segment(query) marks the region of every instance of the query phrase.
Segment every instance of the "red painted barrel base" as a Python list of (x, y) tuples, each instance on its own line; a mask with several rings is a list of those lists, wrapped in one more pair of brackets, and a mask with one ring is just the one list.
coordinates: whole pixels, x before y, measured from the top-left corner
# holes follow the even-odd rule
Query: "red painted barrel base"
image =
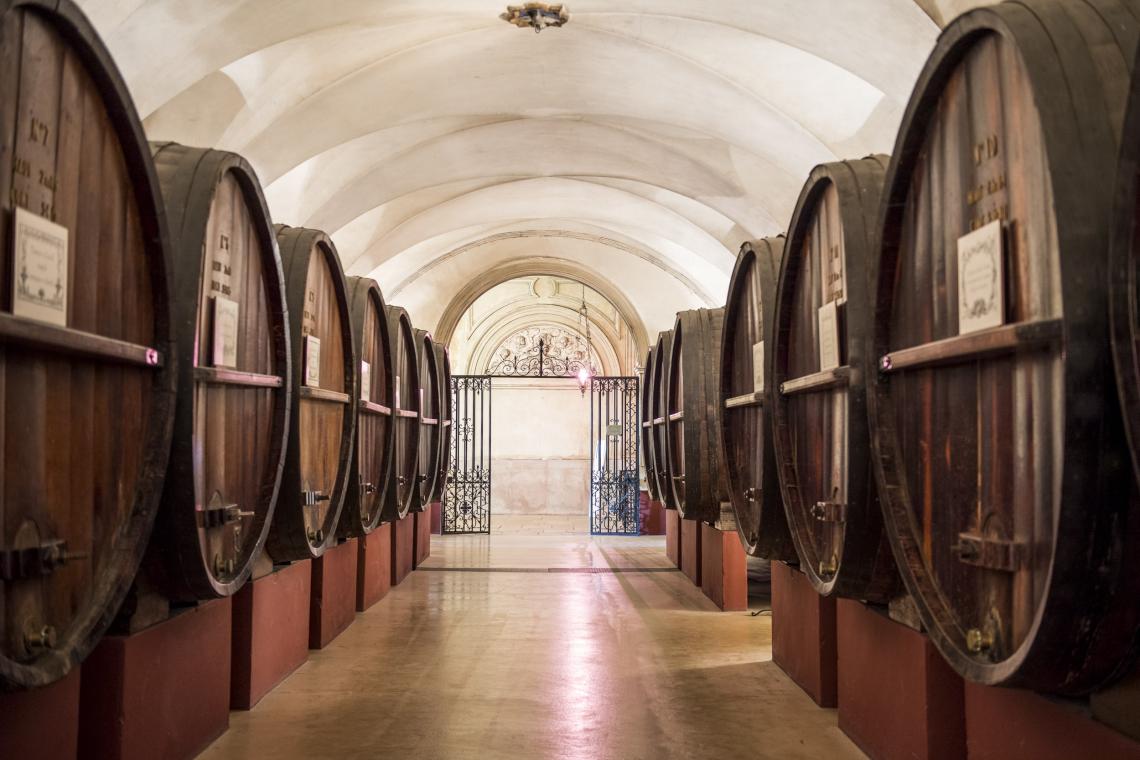
[(84, 663), (81, 691), (79, 757), (103, 760), (148, 760), (152, 758), (194, 758), (228, 728), (230, 699), (231, 598), (209, 601), (179, 612), (162, 622), (128, 636), (109, 636), (103, 639)]
[(415, 522), (414, 515), (410, 512), (405, 518), (392, 523), (391, 576), (391, 585), (395, 586), (402, 582), (413, 569)]
[(270, 574), (247, 583), (233, 599), (231, 709), (249, 710), (308, 658), (309, 618), (312, 574), (310, 561), (306, 560), (280, 567)]
[(836, 605), (834, 597), (823, 597), (817, 594), (803, 574), (783, 563), (774, 561), (771, 565), (772, 628), (772, 645), (773, 661), (821, 707), (837, 707), (837, 666)]
[(681, 519), (681, 570), (697, 586), (701, 586), (701, 571), (702, 567), (701, 548), (701, 523), (693, 520)]
[(663, 535), (665, 531), (665, 510), (662, 502), (650, 498), (647, 491), (641, 491), (639, 504), (640, 512), (640, 535)]
[(1031, 758), (1035, 760), (1071, 760), (1075, 758), (1095, 758), (1099, 760), (1140, 760), (1140, 743), (1093, 719), (1081, 705), (1072, 705), (1047, 699), (1030, 691), (983, 686), (971, 683), (965, 683), (965, 715), (967, 748), (969, 760), (1005, 760), (1009, 758)]
[(372, 532), (359, 541), (356, 583), (356, 612), (363, 612), (386, 596), (391, 587), (391, 552), (392, 544), (390, 523), (385, 523), (380, 525)]
[(889, 619), (885, 610), (880, 611), (854, 600), (840, 599), (836, 602), (838, 713), (838, 727), (874, 760), (905, 758), (916, 760), (957, 760), (966, 756), (965, 716), (962, 678), (948, 665), (925, 635)]
[(668, 559), (679, 569), (681, 568), (681, 519), (677, 510), (667, 508), (665, 515), (666, 554)]
[(319, 650), (326, 646), (351, 625), (355, 618), (358, 550), (358, 539), (352, 538), (339, 545), (327, 550), (323, 556), (313, 561), (309, 621), (309, 648)]
[(442, 507), (441, 502), (433, 502), (431, 505), (431, 533), (437, 535), (442, 535)]
[(81, 668), (74, 668), (68, 676), (50, 685), (38, 689), (0, 694), (0, 758), (18, 758), (22, 760), (52, 760), (76, 757), (78, 746), (81, 685)]
[(705, 595), (723, 611), (742, 611), (748, 609), (748, 591), (746, 555), (735, 530), (731, 531), (722, 531), (710, 525), (701, 523), (701, 588)]
[(431, 510), (415, 513), (414, 522), (413, 569), (420, 566), (430, 555), (431, 527)]

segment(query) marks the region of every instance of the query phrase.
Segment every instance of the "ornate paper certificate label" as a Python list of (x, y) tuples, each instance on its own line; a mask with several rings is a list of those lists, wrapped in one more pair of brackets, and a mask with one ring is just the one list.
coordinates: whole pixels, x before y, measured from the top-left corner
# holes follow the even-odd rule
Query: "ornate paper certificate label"
[(1004, 284), (1002, 260), (1002, 224), (1000, 220), (996, 220), (958, 239), (959, 335), (1000, 326), (1004, 320)]
[(361, 360), (361, 383), (360, 398), (364, 401), (371, 401), (370, 394), (370, 365), (368, 361)]
[(823, 371), (839, 367), (840, 361), (837, 305), (834, 300), (819, 308), (817, 317), (819, 334), (819, 356), (820, 370)]
[(213, 308), (212, 361), (214, 366), (234, 368), (237, 364), (237, 339), (239, 308), (238, 302), (220, 296), (213, 296)]
[(13, 229), (13, 311), (15, 315), (63, 326), (67, 325), (68, 261), (68, 229), (19, 207), (15, 207)]
[(752, 352), (754, 387), (754, 393), (763, 393), (765, 385), (764, 362), (764, 342), (753, 343)]
[(321, 374), (320, 367), (321, 354), (320, 339), (312, 335), (305, 335), (305, 353), (304, 384), (309, 387), (320, 388), (320, 378)]

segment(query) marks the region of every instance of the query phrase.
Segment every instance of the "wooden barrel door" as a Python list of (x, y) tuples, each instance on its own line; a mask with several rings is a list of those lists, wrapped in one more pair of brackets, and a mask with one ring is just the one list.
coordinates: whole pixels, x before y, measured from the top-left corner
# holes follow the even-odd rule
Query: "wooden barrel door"
[(448, 479), (451, 462), (452, 439), (453, 431), (452, 376), (449, 351), (442, 343), (435, 342), (436, 362), (440, 372), (440, 405), (439, 410), (440, 428), (440, 453), (436, 486), (432, 499), (433, 503), (442, 502)]
[(640, 392), (640, 418), (642, 445), (641, 449), (643, 466), (645, 470), (647, 487), (649, 498), (654, 501), (660, 501), (655, 470), (653, 447), (653, 393), (655, 354), (655, 347), (650, 347), (646, 357)]
[(179, 357), (179, 392), (170, 467), (150, 553), (160, 564), (162, 588), (171, 598), (189, 600), (229, 596), (241, 588), (263, 548), (277, 501), (288, 431), (291, 370), (283, 276), (273, 228), (258, 179), (249, 164), (237, 154), (166, 143), (152, 145), (156, 169), (164, 195), (174, 253), (175, 294), (174, 305)]
[(390, 332), (387, 321), (387, 308), (378, 284), (373, 279), (349, 277), (348, 284), (353, 341), (358, 351), (357, 367), (359, 395), (355, 452), (350, 470), (349, 484), (339, 530), (343, 536), (364, 536), (380, 525), (384, 498), (393, 470), (395, 434), (393, 415), (395, 389)]
[(719, 402), (722, 407), (721, 448), (725, 487), (735, 515), (738, 534), (747, 554), (792, 563), (797, 557), (788, 527), (777, 475), (769, 416), (766, 412), (766, 378), (770, 373), (771, 328), (774, 321), (776, 284), (785, 244), (784, 238), (776, 237), (742, 244), (730, 281), (725, 309), (719, 373)]
[(0, 458), (3, 485), (0, 506), (0, 690), (39, 687), (62, 678), (85, 657), (109, 625), (139, 566), (158, 508), (171, 443), (177, 359), (173, 352), (167, 227), (149, 148), (125, 84), (93, 28), (71, 1), (28, 2), (0, 1), (0, 49), (3, 53), (0, 94), (0, 237), (5, 253), (0, 272)]
[(882, 525), (882, 518), (871, 473), (862, 368), (871, 309), (864, 273), (872, 255), (872, 242), (887, 156), (876, 156), (818, 166), (810, 173), (793, 214), (777, 286), (773, 334), (772, 382), (768, 389), (773, 421), (773, 440), (784, 507), (802, 569), (818, 593), (885, 603), (896, 586), (897, 577)]
[(440, 410), (441, 402), (440, 371), (438, 367), (434, 341), (427, 331), (416, 329), (415, 333), (420, 384), (421, 424), (417, 471), (417, 497), (412, 506), (417, 512), (428, 509), (435, 493), (438, 476), (441, 440)]
[(275, 560), (300, 560), (319, 557), (336, 541), (336, 531), (349, 482), (349, 472), (355, 440), (359, 398), (357, 356), (353, 342), (346, 284), (339, 257), (331, 239), (323, 231), (279, 225), (276, 230), (285, 277), (295, 390), (290, 433), (280, 499), (268, 539), (269, 552)]
[(667, 384), (665, 377), (667, 370), (667, 362), (671, 347), (672, 330), (660, 332), (654, 352), (653, 386), (651, 391), (652, 401), (652, 433), (653, 441), (654, 471), (659, 495), (666, 508), (676, 509), (676, 505), (672, 498), (667, 453), (667, 432), (665, 423), (667, 400), (666, 396)]
[(998, 5), (964, 15), (947, 28), (925, 66), (905, 115), (885, 191), (880, 257), (871, 271), (877, 306), (867, 373), (873, 382), (869, 408), (886, 524), (902, 575), (935, 644), (957, 671), (971, 680), (1064, 693), (1084, 693), (1116, 677), (1134, 647), (1140, 612), (1140, 518), (1113, 386), (1105, 287), (1113, 174), (1139, 27), (1130, 7), (1113, 0), (1036, 0)]
[(421, 431), (421, 409), (418, 352), (414, 329), (407, 311), (398, 306), (388, 306), (387, 313), (392, 352), (392, 365), (395, 378), (395, 402), (393, 408), (393, 420), (396, 427), (393, 462), (394, 470), (386, 495), (382, 519), (386, 522), (402, 519), (408, 512), (417, 496), (418, 457)]
[(714, 524), (720, 519), (720, 504), (726, 496), (721, 477), (720, 457), (721, 415), (717, 399), (720, 346), (724, 312), (723, 308), (686, 310), (678, 313), (672, 333), (672, 343), (666, 372), (667, 404), (665, 419), (672, 500), (683, 518)]

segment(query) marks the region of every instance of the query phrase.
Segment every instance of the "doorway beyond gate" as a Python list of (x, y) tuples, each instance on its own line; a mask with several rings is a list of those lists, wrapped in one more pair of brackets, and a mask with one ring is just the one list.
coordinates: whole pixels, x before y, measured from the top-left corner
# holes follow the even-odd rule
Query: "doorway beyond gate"
[[(637, 535), (640, 527), (638, 455), (639, 438), (638, 411), (638, 379), (634, 377), (595, 377), (590, 380), (589, 472), (588, 505), (591, 534)], [(492, 400), (493, 380), (502, 376), (482, 375), (457, 375), (452, 378), (451, 399), (455, 426), (451, 444), (451, 467), (442, 505), (442, 528), (444, 533), (490, 533), (492, 502)]]

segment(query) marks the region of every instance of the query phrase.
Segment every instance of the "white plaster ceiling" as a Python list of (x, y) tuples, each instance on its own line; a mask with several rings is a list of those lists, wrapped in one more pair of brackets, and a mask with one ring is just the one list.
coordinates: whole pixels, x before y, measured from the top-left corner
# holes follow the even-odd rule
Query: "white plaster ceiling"
[(584, 0), (569, 2), (570, 24), (537, 35), (499, 20), (506, 3), (487, 0), (80, 0), (123, 70), (150, 138), (225, 148), (246, 155), (261, 176), (275, 221), (323, 228), (334, 236), (348, 272), (378, 278), (389, 299), (408, 307), (418, 325), (431, 329), (467, 284), (495, 266), (541, 259), (564, 260), (607, 280), (637, 311), (636, 317), (651, 333), (671, 327), (675, 310), (722, 303), (737, 248), (743, 240), (782, 232), (806, 174), (816, 162), (890, 151), (911, 87), (944, 22), (976, 1), (956, 0)]

